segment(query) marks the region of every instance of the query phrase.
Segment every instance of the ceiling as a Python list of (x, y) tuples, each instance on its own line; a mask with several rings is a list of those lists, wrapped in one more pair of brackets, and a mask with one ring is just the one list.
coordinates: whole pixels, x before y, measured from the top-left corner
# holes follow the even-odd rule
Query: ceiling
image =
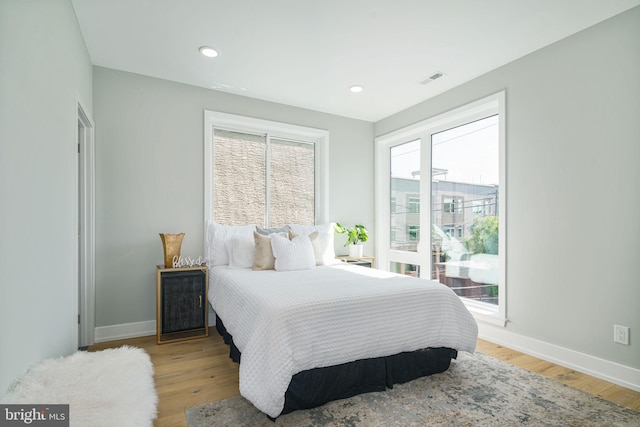
[[(71, 0), (93, 64), (216, 90), (374, 122), (432, 97), (579, 31), (640, 4), (640, 0), (457, 0), (451, 1), (415, 0), (83, 0)], [(205, 44), (220, 51), (216, 58), (206, 58), (197, 49)], [(426, 84), (420, 83), (439, 71), (445, 76)], [(355, 84), (364, 86), (362, 93), (351, 93), (348, 88)]]

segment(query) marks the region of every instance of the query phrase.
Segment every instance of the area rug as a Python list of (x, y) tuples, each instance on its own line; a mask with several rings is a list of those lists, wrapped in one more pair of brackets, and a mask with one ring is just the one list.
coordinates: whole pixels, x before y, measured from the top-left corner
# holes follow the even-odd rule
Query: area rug
[[(82, 427), (151, 427), (157, 413), (157, 397), (153, 376), (153, 366), (149, 356), (143, 349), (124, 346), (123, 347), (95, 352), (79, 351), (67, 357), (45, 360), (33, 366), (10, 386), (8, 391), (0, 400), (0, 404), (22, 404), (28, 409), (36, 405), (69, 404), (68, 425)], [(1, 417), (0, 425), (4, 425)]]
[(279, 417), (273, 422), (241, 396), (188, 409), (186, 415), (189, 427), (218, 426), (263, 426), (267, 427), (292, 426), (526, 426), (640, 426), (640, 413), (634, 411), (482, 354), (459, 353), (458, 360), (453, 361), (448, 371), (395, 386), (387, 391), (369, 393), (330, 403), (314, 409), (293, 412)]

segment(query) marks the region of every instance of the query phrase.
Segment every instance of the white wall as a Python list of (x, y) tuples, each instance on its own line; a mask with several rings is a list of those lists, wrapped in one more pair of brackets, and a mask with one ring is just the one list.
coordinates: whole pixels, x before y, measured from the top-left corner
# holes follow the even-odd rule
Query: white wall
[(77, 348), (76, 303), (74, 285), (76, 254), (74, 223), (75, 214), (76, 178), (77, 93), (90, 115), (92, 103), (92, 68), (71, 4), (66, 0), (1, 0), (0, 5), (0, 173), (0, 385), (0, 395), (12, 380), (39, 359), (69, 354)]
[[(376, 123), (374, 134), (379, 136), (502, 90), (506, 88), (507, 170), (507, 314), (509, 321), (505, 330), (525, 338), (521, 343), (535, 347), (539, 341), (546, 350), (578, 359), (584, 354), (595, 365), (601, 359), (628, 367), (636, 386), (640, 388), (640, 280), (637, 267), (640, 259), (640, 190), (640, 39), (640, 6), (627, 12), (527, 56), (435, 98)], [(631, 346), (624, 346), (612, 342), (614, 323), (631, 327)], [(487, 336), (507, 336), (486, 326), (482, 326)]]
[[(149, 321), (155, 320), (155, 266), (164, 260), (159, 232), (186, 232), (181, 254), (195, 256), (203, 254), (203, 149), (203, 118), (205, 109), (330, 130), (329, 166), (330, 171), (330, 219), (348, 224), (363, 223), (373, 230), (373, 127), (370, 123), (224, 93), (100, 67), (94, 67), (94, 86), (96, 137), (96, 325), (100, 328), (116, 325), (146, 322), (141, 329), (148, 330)], [(374, 248), (372, 239), (367, 248)]]

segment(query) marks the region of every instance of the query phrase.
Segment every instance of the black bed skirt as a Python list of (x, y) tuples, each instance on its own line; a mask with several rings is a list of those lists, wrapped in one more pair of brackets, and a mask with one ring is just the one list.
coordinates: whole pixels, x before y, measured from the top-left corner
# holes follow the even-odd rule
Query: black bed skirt
[[(449, 348), (429, 348), (412, 352), (405, 352), (390, 356), (359, 360), (323, 368), (317, 368), (300, 372), (294, 375), (285, 394), (285, 405), (281, 414), (285, 414), (296, 410), (313, 408), (334, 400), (342, 399), (369, 392), (378, 391), (383, 391), (387, 388), (393, 388), (393, 384), (400, 384), (421, 377), (446, 371), (449, 367), (451, 360), (457, 358), (457, 351)], [(241, 354), (233, 342), (232, 336), (227, 332), (221, 319), (216, 314), (216, 329), (230, 347), (230, 358), (240, 364)]]

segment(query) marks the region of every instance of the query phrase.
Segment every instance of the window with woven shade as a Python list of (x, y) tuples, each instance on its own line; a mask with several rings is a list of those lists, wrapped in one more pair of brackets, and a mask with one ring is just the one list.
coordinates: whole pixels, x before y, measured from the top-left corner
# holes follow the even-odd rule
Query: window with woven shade
[(256, 224), (265, 227), (279, 227), (289, 224), (313, 224), (323, 222), (326, 215), (326, 174), (322, 173), (326, 166), (325, 153), (328, 143), (328, 132), (320, 130), (261, 120), (207, 111), (205, 115), (206, 128), (205, 141), (205, 218), (226, 225)]

